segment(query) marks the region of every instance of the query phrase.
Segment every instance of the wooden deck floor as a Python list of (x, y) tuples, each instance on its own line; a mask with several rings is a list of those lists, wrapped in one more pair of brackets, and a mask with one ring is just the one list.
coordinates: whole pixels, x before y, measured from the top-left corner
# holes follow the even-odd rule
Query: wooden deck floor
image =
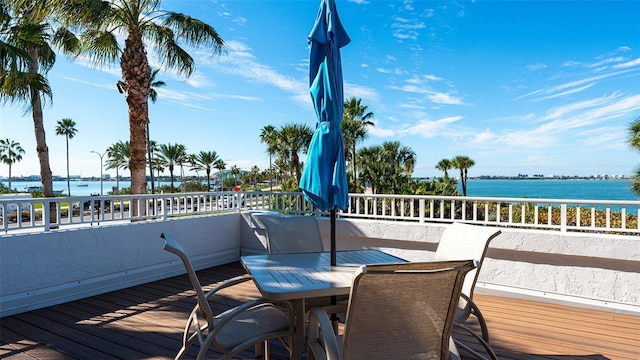
[[(180, 345), (181, 333), (188, 314), (195, 301), (186, 275), (172, 278), (0, 319), (0, 359), (172, 359)], [(640, 359), (640, 317), (585, 310), (527, 301), (477, 295), (476, 300), (486, 317), (492, 337), (492, 346), (500, 359), (532, 360), (537, 359), (630, 359)], [(239, 262), (197, 272), (204, 284), (212, 284), (244, 272)], [(235, 287), (224, 295), (220, 306), (230, 306), (259, 295), (254, 286), (249, 282)], [(286, 353), (274, 342), (272, 359), (287, 359)], [(240, 359), (253, 359), (253, 353), (249, 351), (241, 354)], [(457, 334), (460, 339), (478, 349), (469, 338)], [(211, 357), (215, 357), (216, 353), (210, 350)], [(188, 353), (194, 357), (195, 351)], [(472, 358), (463, 353), (466, 359)]]

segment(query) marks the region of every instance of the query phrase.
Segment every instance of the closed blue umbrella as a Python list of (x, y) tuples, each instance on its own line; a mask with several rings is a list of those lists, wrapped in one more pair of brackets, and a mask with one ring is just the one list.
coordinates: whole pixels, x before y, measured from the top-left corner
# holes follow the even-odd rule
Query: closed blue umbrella
[(348, 44), (350, 40), (339, 19), (334, 0), (321, 0), (319, 11), (314, 25), (309, 35), (310, 47), (310, 64), (309, 79), (311, 96), (318, 121), (308, 151), (299, 185), (308, 201), (321, 210), (331, 210), (331, 265), (335, 267), (335, 223), (336, 209), (348, 209), (348, 187), (345, 162), (344, 143), (341, 129), (344, 101), (340, 48)]

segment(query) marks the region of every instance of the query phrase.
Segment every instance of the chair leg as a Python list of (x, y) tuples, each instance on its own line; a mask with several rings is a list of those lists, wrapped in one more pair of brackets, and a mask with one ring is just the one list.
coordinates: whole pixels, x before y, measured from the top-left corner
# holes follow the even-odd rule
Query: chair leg
[[(474, 337), (483, 347), (489, 356), (493, 360), (498, 360), (496, 354), (492, 349), (487, 342), (485, 342), (483, 338), (479, 336), (469, 328), (466, 326), (458, 323), (454, 323), (455, 326), (464, 330)], [(456, 345), (465, 350), (471, 354), (475, 357), (481, 360), (486, 360), (486, 358), (458, 340), (452, 338), (455, 344)]]
[(477, 306), (473, 301), (470, 301), (470, 310), (473, 315), (475, 315), (478, 320), (481, 330), (482, 335), (482, 339), (488, 344), (490, 343), (489, 331), (485, 320), (480, 310)]

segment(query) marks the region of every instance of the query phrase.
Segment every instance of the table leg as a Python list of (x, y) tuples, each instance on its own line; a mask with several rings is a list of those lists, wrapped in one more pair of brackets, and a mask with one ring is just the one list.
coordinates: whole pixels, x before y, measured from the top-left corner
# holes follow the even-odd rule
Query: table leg
[(293, 306), (295, 326), (293, 337), (292, 346), (291, 359), (297, 360), (301, 358), (302, 352), (304, 346), (305, 338), (305, 330), (306, 326), (305, 317), (305, 299), (297, 299), (293, 301)]

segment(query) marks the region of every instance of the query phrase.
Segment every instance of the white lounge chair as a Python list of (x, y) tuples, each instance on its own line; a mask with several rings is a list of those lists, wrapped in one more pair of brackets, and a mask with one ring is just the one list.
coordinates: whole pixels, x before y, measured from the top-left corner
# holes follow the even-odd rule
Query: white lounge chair
[[(434, 256), (435, 261), (447, 261), (469, 259), (477, 259), (481, 264), (466, 275), (455, 319), (456, 326), (463, 329), (476, 338), (485, 349), (491, 358), (496, 359), (495, 355), (489, 345), (489, 331), (485, 320), (479, 308), (473, 301), (473, 294), (480, 269), (490, 242), (502, 232), (497, 228), (466, 224), (457, 222), (450, 225), (444, 230)], [(481, 337), (464, 324), (470, 316), (474, 315), (478, 320), (481, 330)], [(461, 342), (456, 341), (457, 345), (465, 349), (478, 358), (483, 359), (485, 358)]]

